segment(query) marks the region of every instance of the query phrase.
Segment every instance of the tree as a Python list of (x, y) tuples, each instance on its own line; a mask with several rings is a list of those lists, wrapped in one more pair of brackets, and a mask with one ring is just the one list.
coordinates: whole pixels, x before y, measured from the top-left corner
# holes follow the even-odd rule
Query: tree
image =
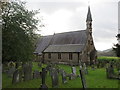
[(34, 43), (36, 35), (35, 34), (35, 30), (37, 30), (37, 27), (39, 20), (35, 19), (34, 16), (39, 13), (38, 10), (32, 11), (27, 10), (25, 7), (25, 2), (16, 1), (12, 1), (7, 3), (2, 3), (2, 23), (3, 21), (2, 30), (2, 60), (3, 62), (8, 61), (23, 61), (21, 62), (32, 60), (33, 58), (34, 47)]
[[(118, 57), (120, 57), (120, 45), (119, 44), (115, 44), (113, 48), (113, 49)], [(116, 37), (119, 39), (120, 38), (120, 34), (119, 33)]]

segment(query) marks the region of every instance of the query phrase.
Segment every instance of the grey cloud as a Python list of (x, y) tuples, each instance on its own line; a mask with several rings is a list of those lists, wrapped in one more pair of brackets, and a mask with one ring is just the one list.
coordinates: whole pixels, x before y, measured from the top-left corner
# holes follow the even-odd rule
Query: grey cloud
[[(118, 9), (117, 4), (118, 6), (117, 1), (117, 0), (114, 2), (109, 2), (103, 3), (92, 5), (91, 4), (91, 9), (93, 21), (93, 34), (95, 42), (95, 43), (100, 42), (112, 42), (117, 39), (115, 38), (117, 37), (115, 37), (118, 31), (117, 26), (118, 28), (117, 20), (118, 22), (117, 14), (117, 10), (118, 12), (117, 7)], [(69, 30), (78, 30), (76, 29), (81, 30), (82, 28), (82, 30), (86, 28), (86, 22), (87, 8), (86, 4), (81, 2), (34, 2), (32, 3), (28, 3), (27, 6), (28, 8), (33, 9), (41, 9), (41, 12), (43, 12), (47, 14), (48, 15), (52, 14), (57, 11), (61, 9), (66, 9), (71, 11), (75, 14), (70, 18), (69, 23), (65, 23), (69, 25), (66, 25)], [(76, 12), (75, 13), (76, 8), (77, 8), (81, 7), (80, 8), (84, 7), (84, 11)], [(113, 1), (115, 0), (110, 0)]]
[[(40, 9), (44, 12), (48, 14), (54, 13), (56, 11), (60, 9), (66, 9), (75, 10), (75, 8), (81, 6), (81, 7), (84, 6), (84, 3), (80, 2), (79, 3), (75, 2), (35, 2), (31, 3), (27, 3), (27, 7), (33, 9)], [(32, 7), (31, 8), (31, 6), (32, 6)]]

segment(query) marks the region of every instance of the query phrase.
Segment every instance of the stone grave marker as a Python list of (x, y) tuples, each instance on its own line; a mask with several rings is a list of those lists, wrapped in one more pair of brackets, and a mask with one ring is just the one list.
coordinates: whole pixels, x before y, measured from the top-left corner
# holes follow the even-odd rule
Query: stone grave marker
[(50, 67), (49, 70), (49, 75), (52, 76), (53, 74), (53, 67)]
[(7, 73), (8, 77), (13, 77), (13, 73), (15, 72), (15, 67), (10, 67)]
[(13, 73), (12, 84), (14, 84), (20, 82), (20, 77), (21, 73), (20, 75), (19, 70), (17, 70)]
[(66, 72), (63, 70), (61, 74), (62, 76), (62, 82), (63, 84), (67, 82), (67, 79)]
[(69, 80), (75, 79), (76, 77), (73, 73), (72, 74), (68, 74), (67, 77), (69, 77)]
[(72, 67), (72, 72), (75, 76), (76, 74), (76, 67)]
[(83, 65), (84, 69), (84, 73), (87, 74), (88, 74), (88, 70), (85, 63)]
[(80, 66), (80, 70), (79, 70), (82, 83), (83, 89), (87, 88), (85, 77), (84, 72), (82, 66)]
[(91, 65), (92, 70), (96, 70), (95, 69), (94, 65)]
[(58, 87), (59, 79), (58, 75), (58, 71), (54, 68), (52, 68), (51, 76), (52, 80), (52, 87), (54, 88)]
[(40, 90), (41, 89), (47, 88), (46, 89), (48, 88), (45, 82), (46, 74), (46, 69), (44, 68), (42, 68), (42, 74), (41, 72), (42, 82)]
[(24, 81), (31, 80), (32, 78), (32, 65), (28, 63), (26, 64), (24, 64), (23, 67), (24, 77)]
[(33, 78), (36, 79), (41, 77), (39, 76), (41, 76), (39, 71), (37, 70), (36, 69), (33, 73)]
[(114, 76), (114, 69), (112, 64), (109, 64), (106, 69), (106, 72), (107, 78), (113, 78)]

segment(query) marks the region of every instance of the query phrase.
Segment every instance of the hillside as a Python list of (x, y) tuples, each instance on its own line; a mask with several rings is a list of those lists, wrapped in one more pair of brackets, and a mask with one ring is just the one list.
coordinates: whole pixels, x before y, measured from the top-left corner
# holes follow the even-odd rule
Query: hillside
[(102, 51), (97, 51), (97, 55), (100, 56), (116, 56), (115, 53), (111, 47), (110, 49), (109, 49)]

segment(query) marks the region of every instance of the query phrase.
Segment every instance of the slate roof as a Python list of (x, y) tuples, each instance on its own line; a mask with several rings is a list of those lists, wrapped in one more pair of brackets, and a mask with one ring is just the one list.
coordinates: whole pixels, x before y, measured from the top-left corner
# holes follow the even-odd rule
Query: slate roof
[(63, 45), (49, 45), (48, 48), (46, 48), (44, 52), (81, 52), (83, 50), (84, 46), (85, 45), (77, 44), (67, 44)]
[[(80, 31), (75, 31), (69, 32), (59, 33), (54, 35), (44, 36), (40, 38), (37, 44), (37, 46), (35, 52), (36, 53), (41, 54), (44, 50), (48, 48), (48, 50), (51, 51), (49, 49), (52, 48), (52, 50), (56, 51), (53, 49), (59, 48), (57, 47), (59, 46), (54, 47), (52, 46), (49, 47), (49, 45), (55, 45), (53, 46), (57, 45), (61, 45), (59, 47), (63, 47), (62, 46), (63, 45), (66, 45), (66, 46), (64, 46), (64, 49), (66, 47), (68, 52), (68, 50), (70, 51), (73, 51), (67, 48), (67, 45), (68, 45), (71, 47), (73, 46), (73, 48), (76, 43), (77, 44), (81, 45), (85, 45), (87, 40), (87, 37), (86, 30), (78, 30)], [(80, 51), (81, 47), (79, 47), (78, 51)], [(75, 44), (74, 45), (69, 45), (69, 44)]]

